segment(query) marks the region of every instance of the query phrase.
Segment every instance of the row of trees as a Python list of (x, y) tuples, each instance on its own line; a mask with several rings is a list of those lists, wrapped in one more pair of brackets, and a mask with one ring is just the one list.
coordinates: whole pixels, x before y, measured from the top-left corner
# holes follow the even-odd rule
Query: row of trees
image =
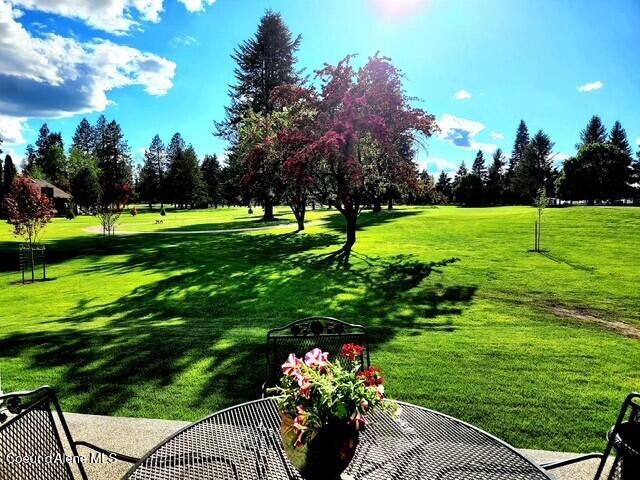
[(508, 161), (501, 149), (496, 149), (487, 168), (483, 152), (478, 151), (469, 171), (463, 161), (452, 179), (443, 171), (437, 179), (425, 179), (426, 185), (433, 185), (426, 200), (438, 203), (455, 203), (465, 205), (495, 205), (521, 203), (532, 204), (542, 188), (546, 195), (567, 200), (582, 200), (592, 203), (599, 201), (613, 202), (625, 198), (638, 197), (638, 183), (640, 179), (640, 150), (635, 161), (625, 131), (620, 122), (615, 122), (609, 133), (598, 116), (593, 116), (580, 134), (580, 142), (576, 145), (577, 155), (565, 160), (561, 168), (557, 168), (554, 163), (554, 144), (546, 133), (540, 130), (530, 139), (526, 123), (522, 120), (518, 127), (512, 152)]

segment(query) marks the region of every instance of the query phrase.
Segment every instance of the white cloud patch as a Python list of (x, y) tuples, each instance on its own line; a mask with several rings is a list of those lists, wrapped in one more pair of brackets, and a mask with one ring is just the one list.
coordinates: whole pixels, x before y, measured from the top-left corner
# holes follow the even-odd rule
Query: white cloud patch
[(26, 141), (23, 135), (23, 132), (27, 124), (27, 119), (20, 117), (11, 117), (0, 115), (0, 138), (3, 140), (4, 144), (12, 144), (17, 145), (24, 144)]
[(186, 9), (190, 12), (199, 12), (204, 10), (206, 5), (211, 5), (215, 3), (215, 0), (178, 0), (185, 5)]
[[(108, 92), (114, 89), (135, 85), (143, 87), (146, 92), (152, 95), (164, 95), (171, 88), (176, 66), (173, 62), (159, 56), (105, 40), (95, 40), (83, 43), (75, 39), (54, 34), (34, 37), (16, 20), (15, 9), (5, 0), (0, 0), (0, 56), (0, 116), (13, 119), (9, 126), (24, 125), (21, 121), (28, 117), (58, 117), (103, 110), (109, 105)], [(20, 140), (14, 129), (8, 129), (14, 139)]]
[(458, 165), (450, 160), (444, 158), (434, 157), (428, 157), (425, 159), (421, 159), (417, 162), (420, 170), (426, 170), (430, 173), (434, 174), (438, 174), (443, 171), (450, 173), (457, 171)]
[(601, 89), (604, 85), (603, 82), (598, 80), (599, 81), (596, 81), (584, 84), (577, 87), (577, 90), (582, 93), (585, 93)]
[[(96, 29), (119, 35), (126, 34), (131, 28), (139, 26), (141, 22), (159, 23), (164, 7), (164, 0), (12, 0), (14, 5), (30, 10), (35, 10), (58, 15), (79, 20)], [(199, 12), (204, 10), (206, 5), (212, 5), (216, 0), (179, 0), (189, 12)]]
[(636, 144), (639, 145), (640, 145), (640, 138), (639, 136), (636, 140)]
[(493, 131), (490, 133), (490, 137), (495, 141), (504, 139), (504, 135), (503, 134), (498, 132)]
[(472, 94), (468, 91), (464, 89), (461, 89), (454, 94), (452, 98), (456, 100), (463, 100), (470, 99), (472, 98)]
[(174, 36), (171, 42), (172, 47), (199, 45), (199, 44), (198, 40), (194, 37), (189, 35), (185, 36)]
[(497, 148), (496, 144), (479, 142), (474, 138), (486, 128), (483, 123), (458, 117), (445, 112), (437, 122), (440, 129), (439, 137), (450, 142), (455, 146), (466, 149), (475, 150), (482, 150), (486, 153), (493, 153)]

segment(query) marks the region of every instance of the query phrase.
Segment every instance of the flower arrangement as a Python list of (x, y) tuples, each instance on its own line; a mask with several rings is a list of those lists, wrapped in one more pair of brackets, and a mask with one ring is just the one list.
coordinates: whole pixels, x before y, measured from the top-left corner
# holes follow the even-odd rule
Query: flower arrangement
[(363, 370), (360, 360), (364, 351), (364, 347), (354, 344), (346, 344), (342, 346), (340, 357), (330, 361), (328, 353), (315, 348), (307, 353), (302, 360), (291, 353), (282, 367), (283, 376), (280, 387), (273, 388), (279, 395), (280, 410), (284, 418), (288, 416), (292, 421), (283, 424), (283, 430), (295, 438), (294, 446), (298, 449), (309, 445), (323, 428), (347, 425), (356, 434), (367, 425), (366, 415), (376, 409), (383, 409), (397, 414), (399, 410), (398, 406), (384, 397), (384, 381), (379, 369), (373, 367)]

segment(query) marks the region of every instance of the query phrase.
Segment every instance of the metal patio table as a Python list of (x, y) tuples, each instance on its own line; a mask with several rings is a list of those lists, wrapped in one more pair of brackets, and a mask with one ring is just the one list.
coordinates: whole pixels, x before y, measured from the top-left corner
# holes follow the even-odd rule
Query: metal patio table
[[(360, 442), (353, 460), (343, 475), (344, 479), (365, 480), (411, 479), (422, 480), (547, 480), (551, 478), (543, 469), (501, 440), (466, 423), (443, 414), (399, 401), (403, 411), (397, 419), (383, 412), (372, 415), (370, 423), (360, 437)], [(124, 478), (131, 480), (271, 480), (302, 479), (288, 461), (280, 440), (280, 418), (275, 400), (267, 398), (246, 403), (220, 411), (180, 431), (165, 441), (140, 460)]]

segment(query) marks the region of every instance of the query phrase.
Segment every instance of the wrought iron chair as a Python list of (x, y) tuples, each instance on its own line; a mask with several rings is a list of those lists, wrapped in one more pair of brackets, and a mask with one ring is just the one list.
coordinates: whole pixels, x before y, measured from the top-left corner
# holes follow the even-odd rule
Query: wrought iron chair
[[(614, 460), (609, 474), (606, 478), (610, 480), (634, 480), (640, 478), (640, 452), (637, 446), (640, 440), (637, 436), (640, 429), (640, 393), (634, 392), (627, 396), (619, 412), (616, 422), (607, 435), (608, 442), (603, 453), (591, 453), (565, 460), (542, 464), (543, 468), (549, 470), (592, 459), (600, 459), (594, 480), (604, 480), (604, 471), (607, 460), (614, 447), (618, 453)], [(636, 444), (635, 448), (628, 443), (632, 431), (636, 436)]]
[(361, 360), (363, 367), (367, 368), (370, 364), (368, 335), (365, 327), (355, 324), (350, 324), (331, 317), (307, 317), (293, 322), (284, 326), (270, 330), (267, 335), (267, 346), (268, 350), (266, 380), (262, 387), (263, 397), (267, 395), (267, 390), (276, 385), (281, 375), (281, 366), (291, 352), (301, 357), (308, 351), (317, 347), (327, 352), (332, 356), (338, 355), (343, 344), (348, 343), (356, 344), (365, 348)]
[[(104, 457), (132, 463), (138, 462), (137, 458), (109, 451), (84, 441), (75, 441), (71, 434), (53, 389), (46, 385), (33, 391), (8, 393), (0, 395), (0, 451), (4, 457), (0, 462), (0, 478), (15, 480), (72, 480), (76, 478), (70, 465), (74, 463), (82, 480), (89, 480), (83, 465), (83, 459), (78, 452), (78, 446), (88, 447)], [(70, 456), (65, 444), (70, 448)]]

